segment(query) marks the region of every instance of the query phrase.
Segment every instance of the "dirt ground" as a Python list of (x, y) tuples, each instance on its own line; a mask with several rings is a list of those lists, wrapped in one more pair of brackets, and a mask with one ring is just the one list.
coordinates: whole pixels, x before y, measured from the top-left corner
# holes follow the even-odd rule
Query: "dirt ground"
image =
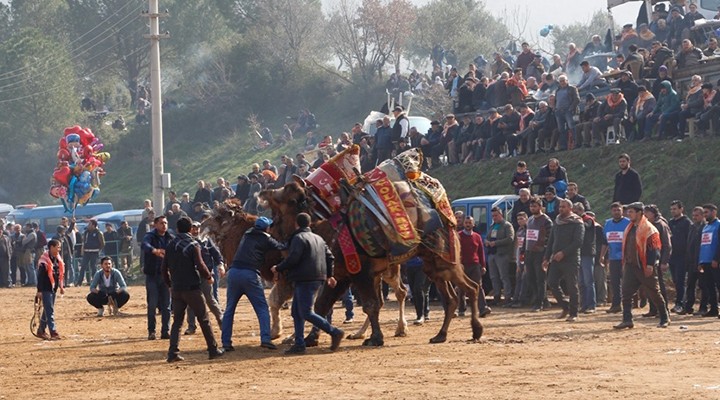
[[(686, 398), (697, 399), (720, 398), (720, 374), (716, 368), (720, 346), (720, 320), (676, 315), (669, 329), (655, 329), (656, 320), (637, 318), (635, 329), (617, 332), (611, 328), (621, 316), (605, 314), (604, 310), (571, 323), (556, 320), (557, 311), (531, 313), (527, 310), (494, 309), (492, 316), (482, 320), (486, 331), (480, 343), (466, 343), (471, 336), (468, 318), (456, 318), (452, 323), (448, 343), (432, 345), (427, 341), (440, 327), (441, 308), (434, 303), (430, 321), (420, 328), (411, 324), (407, 338), (392, 338), (397, 321), (397, 303), (392, 301), (380, 316), (386, 338), (383, 348), (364, 348), (359, 341), (345, 340), (336, 354), (329, 351), (329, 336), (323, 335), (319, 348), (311, 348), (305, 356), (284, 356), (281, 351), (260, 349), (257, 322), (248, 302), (243, 298), (235, 317), (234, 343), (237, 351), (209, 362), (201, 334), (181, 337), (180, 346), (186, 361), (170, 365), (165, 362), (168, 340), (146, 341), (145, 288), (133, 285), (129, 304), (123, 308), (126, 316), (98, 318), (85, 300), (87, 288), (70, 288), (56, 303), (58, 328), (62, 341), (41, 341), (30, 334), (34, 290), (30, 288), (0, 290), (0, 399), (57, 398), (133, 398), (366, 399), (455, 399), (459, 398), (536, 399)], [(360, 326), (362, 317), (342, 327), (347, 332)], [(285, 333), (290, 333), (292, 319), (284, 310)], [(409, 319), (414, 317), (414, 311), (407, 307)]]

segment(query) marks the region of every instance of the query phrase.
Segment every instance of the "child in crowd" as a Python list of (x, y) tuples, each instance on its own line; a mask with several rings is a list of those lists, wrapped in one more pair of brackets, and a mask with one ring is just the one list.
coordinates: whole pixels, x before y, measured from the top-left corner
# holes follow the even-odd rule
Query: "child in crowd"
[[(54, 315), (54, 304), (57, 290), (62, 296), (64, 293), (64, 263), (60, 254), (61, 249), (59, 240), (53, 239), (48, 242), (48, 250), (41, 255), (37, 267), (37, 298), (41, 298), (43, 302), (43, 312), (36, 336), (45, 340), (59, 340), (60, 337), (57, 331)], [(46, 327), (49, 328), (50, 336), (46, 334)]]
[(519, 161), (511, 183), (514, 189), (516, 194), (519, 194), (520, 189), (525, 188), (530, 189), (532, 183), (532, 179), (528, 170), (526, 162), (522, 161)]

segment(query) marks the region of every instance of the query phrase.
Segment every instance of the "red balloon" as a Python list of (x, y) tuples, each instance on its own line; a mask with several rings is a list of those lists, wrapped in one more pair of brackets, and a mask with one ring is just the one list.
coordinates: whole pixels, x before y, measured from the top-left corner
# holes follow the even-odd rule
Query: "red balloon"
[(67, 149), (67, 142), (65, 137), (63, 136), (59, 141), (59, 148), (62, 149)]
[(95, 138), (95, 137), (91, 130), (89, 129), (83, 129), (78, 132), (80, 136), (81, 140), (81, 144), (84, 146), (90, 145)]
[(82, 129), (79, 125), (75, 125), (75, 126), (65, 128), (64, 131), (64, 136), (68, 136), (70, 134), (74, 134), (72, 133), (78, 134)]
[(69, 167), (64, 165), (55, 169), (54, 174), (53, 172), (53, 177), (55, 181), (64, 186), (68, 185), (71, 178), (71, 171)]
[(60, 148), (57, 153), (57, 157), (59, 161), (68, 161), (68, 163), (71, 159), (71, 155), (69, 151), (65, 148)]

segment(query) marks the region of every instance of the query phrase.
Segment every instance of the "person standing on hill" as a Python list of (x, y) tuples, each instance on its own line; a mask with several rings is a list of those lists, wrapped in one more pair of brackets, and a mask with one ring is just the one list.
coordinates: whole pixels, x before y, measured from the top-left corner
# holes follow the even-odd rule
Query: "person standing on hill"
[(639, 201), (642, 195), (642, 185), (641, 178), (638, 172), (630, 166), (630, 157), (627, 153), (623, 153), (618, 158), (620, 170), (615, 176), (615, 182), (613, 198), (613, 202), (618, 202), (624, 205), (633, 203)]

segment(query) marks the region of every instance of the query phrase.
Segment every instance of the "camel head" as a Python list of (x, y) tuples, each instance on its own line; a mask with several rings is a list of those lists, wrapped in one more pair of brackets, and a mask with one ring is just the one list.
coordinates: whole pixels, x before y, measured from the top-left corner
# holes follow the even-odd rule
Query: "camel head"
[(244, 233), (253, 226), (257, 217), (247, 213), (243, 209), (238, 199), (229, 199), (213, 210), (211, 217), (203, 222), (200, 228), (201, 235), (208, 235), (217, 245), (226, 263), (229, 264), (233, 259), (238, 246)]
[(291, 234), (295, 231), (295, 219), (298, 214), (304, 212), (311, 212), (310, 196), (308, 196), (307, 190), (309, 190), (301, 178), (296, 177), (295, 181), (288, 183), (283, 187), (279, 189), (268, 189), (260, 192), (258, 196), (261, 206), (272, 209), (273, 227), (272, 232), (274, 237), (280, 240), (287, 240)]

